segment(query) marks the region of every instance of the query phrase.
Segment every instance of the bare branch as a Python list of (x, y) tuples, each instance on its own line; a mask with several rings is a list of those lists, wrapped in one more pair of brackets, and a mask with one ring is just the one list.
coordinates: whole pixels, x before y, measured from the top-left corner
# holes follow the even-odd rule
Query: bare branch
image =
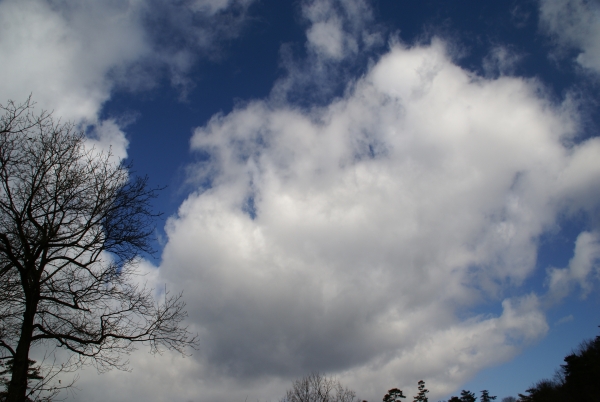
[[(8, 387), (7, 402), (23, 401), (27, 393), (27, 372), (31, 369), (28, 356), (30, 348), (41, 342), (66, 349), (75, 354), (77, 365), (90, 363), (99, 369), (124, 368), (123, 355), (131, 352), (136, 344), (146, 344), (152, 353), (160, 353), (163, 347), (186, 354), (186, 348), (196, 344), (196, 339), (183, 324), (186, 314), (181, 294), (173, 296), (166, 294), (163, 304), (156, 303), (152, 290), (136, 284), (134, 263), (141, 253), (151, 253), (155, 214), (150, 206), (159, 189), (148, 188), (148, 178), (130, 178), (130, 166), (113, 162), (112, 155), (85, 147), (85, 134), (76, 130), (73, 124), (56, 121), (51, 114), (44, 111), (37, 115), (33, 111), (33, 103), (29, 97), (23, 104), (17, 104), (11, 101), (0, 107), (4, 114), (0, 118), (0, 359), (11, 358), (11, 379)], [(62, 387), (42, 385), (35, 388), (36, 395), (46, 398)]]

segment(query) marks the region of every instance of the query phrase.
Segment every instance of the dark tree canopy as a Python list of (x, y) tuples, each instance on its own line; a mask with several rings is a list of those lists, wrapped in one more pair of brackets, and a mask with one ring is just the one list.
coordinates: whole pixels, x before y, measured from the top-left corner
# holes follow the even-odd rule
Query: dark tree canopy
[(414, 402), (428, 402), (427, 393), (430, 391), (425, 388), (425, 382), (421, 379), (418, 383), (418, 393), (414, 398)]
[(128, 167), (114, 161), (110, 154), (86, 147), (86, 136), (69, 123), (62, 124), (47, 113), (33, 114), (33, 103), (28, 100), (21, 105), (10, 101), (4, 106), (0, 105), (3, 114), (0, 118), (0, 361), (9, 362), (11, 378), (8, 383), (6, 400), (10, 402), (25, 401), (30, 370), (29, 352), (34, 345), (41, 344), (68, 349), (75, 357), (71, 364), (93, 363), (99, 370), (122, 367), (121, 357), (132, 350), (135, 343), (145, 343), (156, 353), (162, 346), (182, 352), (196, 340), (181, 324), (186, 315), (181, 296), (163, 295), (161, 304), (155, 301), (152, 289), (148, 289), (137, 280), (134, 262), (141, 252), (149, 252), (155, 214), (151, 211), (150, 202), (156, 195), (156, 190), (148, 188), (146, 178), (131, 179)]
[(564, 391), (560, 383), (550, 380), (540, 380), (533, 386), (525, 391), (529, 394), (527, 395), (519, 394), (519, 402), (543, 402), (564, 401)]
[(543, 380), (539, 381), (527, 390), (527, 395), (519, 394), (519, 401), (524, 402), (582, 401), (594, 401), (599, 400), (600, 392), (600, 335), (593, 340), (585, 341), (580, 345), (578, 349), (564, 358), (565, 364), (561, 366), (553, 380)]
[(481, 397), (480, 401), (483, 402), (491, 402), (497, 398), (497, 396), (490, 396), (488, 390), (482, 390), (481, 393)]
[(475, 402), (477, 398), (473, 392), (467, 390), (463, 390), (462, 389), (460, 398), (461, 402)]
[(564, 378), (564, 383), (567, 393), (576, 400), (592, 400), (600, 397), (600, 335), (593, 340), (583, 342), (580, 346), (577, 351), (565, 357), (564, 360), (566, 364), (561, 366), (562, 371)]
[(461, 397), (453, 396), (447, 401), (450, 402), (475, 402), (477, 398), (474, 393), (468, 390), (463, 390), (461, 392)]
[(383, 402), (401, 402), (402, 399), (407, 397), (403, 395), (403, 391), (397, 388), (392, 388), (394, 389), (390, 389), (383, 399)]

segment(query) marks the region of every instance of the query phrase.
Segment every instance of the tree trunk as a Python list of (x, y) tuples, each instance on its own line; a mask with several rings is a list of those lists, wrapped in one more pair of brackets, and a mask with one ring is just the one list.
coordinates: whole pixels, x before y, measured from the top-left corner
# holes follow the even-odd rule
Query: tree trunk
[(16, 349), (12, 367), (12, 376), (8, 388), (6, 402), (23, 402), (27, 401), (27, 395), (29, 360), (29, 352), (32, 340), (34, 319), (37, 308), (37, 297), (35, 298), (30, 298), (26, 304), (26, 309), (23, 315), (23, 321), (21, 329), (21, 335)]

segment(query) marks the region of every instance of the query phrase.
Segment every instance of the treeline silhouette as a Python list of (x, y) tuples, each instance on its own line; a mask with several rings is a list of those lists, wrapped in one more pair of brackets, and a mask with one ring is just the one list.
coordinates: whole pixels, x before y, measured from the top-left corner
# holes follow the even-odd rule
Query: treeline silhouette
[(557, 370), (553, 379), (546, 379), (539, 381), (526, 391), (527, 395), (519, 394), (519, 402), (568, 402), (572, 401), (583, 402), (591, 402), (600, 401), (600, 336), (596, 336), (593, 340), (583, 341), (575, 351), (564, 358), (565, 364), (560, 366)]
[[(384, 397), (382, 402), (402, 402), (402, 398), (407, 398), (403, 395), (403, 391), (397, 388), (392, 388)], [(453, 396), (446, 402), (474, 402), (478, 399), (473, 392), (466, 390), (462, 390), (461, 397)], [(418, 382), (418, 387), (419, 393), (414, 397), (413, 402), (428, 402), (428, 399), (426, 395), (429, 391), (425, 387), (425, 382), (422, 380)], [(481, 393), (481, 397), (480, 402), (491, 402), (497, 398), (496, 396), (491, 396), (488, 390), (483, 390)], [(366, 400), (361, 402), (367, 402)]]

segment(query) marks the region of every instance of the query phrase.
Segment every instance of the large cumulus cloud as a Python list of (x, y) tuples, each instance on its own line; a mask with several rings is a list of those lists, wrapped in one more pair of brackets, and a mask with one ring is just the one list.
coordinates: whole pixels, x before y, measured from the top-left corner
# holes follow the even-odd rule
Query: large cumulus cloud
[[(194, 290), (186, 294), (191, 319), (202, 337), (196, 366), (224, 382), (233, 379), (252, 382), (267, 378), (291, 379), (314, 369), (337, 374), (366, 398), (377, 399), (388, 386), (408, 386), (425, 377), (434, 398), (452, 390), (482, 368), (510, 359), (525, 345), (543, 336), (548, 329), (539, 296), (519, 288), (535, 269), (538, 237), (556, 226), (559, 215), (591, 212), (598, 207), (600, 183), (600, 139), (577, 142), (578, 121), (568, 100), (561, 104), (550, 103), (538, 81), (504, 76), (494, 79), (481, 78), (455, 65), (440, 39), (428, 45), (410, 47), (397, 43), (338, 99), (323, 107), (301, 108), (277, 100), (253, 101), (227, 115), (217, 115), (193, 134), (192, 147), (207, 157), (192, 170), (198, 183), (211, 183), (189, 196), (167, 226), (168, 239), (160, 269), (162, 278), (176, 287), (194, 283)], [(498, 305), (498, 314), (472, 316), (469, 312), (484, 302)], [(580, 249), (593, 247), (585, 234)], [(232, 395), (216, 393), (225, 401)]]

